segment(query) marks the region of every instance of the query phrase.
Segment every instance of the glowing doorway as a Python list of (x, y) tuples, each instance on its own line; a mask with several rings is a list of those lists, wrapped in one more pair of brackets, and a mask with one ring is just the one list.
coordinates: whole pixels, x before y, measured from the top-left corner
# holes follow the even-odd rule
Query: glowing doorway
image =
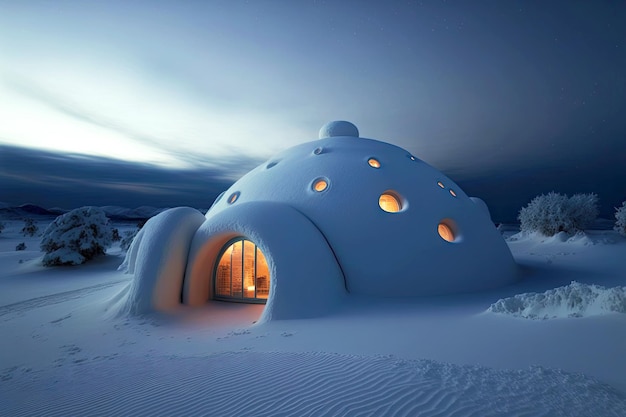
[(214, 298), (219, 300), (255, 303), (265, 303), (269, 295), (270, 283), (269, 269), (265, 257), (259, 248), (252, 242), (243, 238), (238, 238), (228, 242), (220, 255), (214, 277)]

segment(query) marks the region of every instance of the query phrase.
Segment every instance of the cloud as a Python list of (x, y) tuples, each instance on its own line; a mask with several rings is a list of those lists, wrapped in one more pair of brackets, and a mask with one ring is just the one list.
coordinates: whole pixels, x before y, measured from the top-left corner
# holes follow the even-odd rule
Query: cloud
[(0, 145), (0, 201), (15, 205), (29, 202), (48, 207), (72, 208), (84, 205), (119, 205), (129, 207), (148, 205), (160, 207), (183, 206), (187, 205), (200, 208), (208, 208), (216, 197), (234, 182), (233, 170), (246, 172), (261, 161), (245, 157), (227, 160), (221, 159), (222, 166), (218, 166), (190, 169), (168, 169), (146, 164), (126, 162), (107, 158), (79, 155), (71, 155)]
[[(243, 157), (238, 159), (222, 160), (224, 165), (194, 169), (167, 169), (148, 164), (134, 163), (99, 157), (65, 154), (0, 145), (0, 202), (16, 205), (31, 203), (50, 208), (59, 207), (68, 209), (85, 205), (118, 205), (132, 208), (144, 205), (159, 207), (188, 206), (207, 209), (217, 196), (234, 182), (233, 170), (243, 173), (257, 165), (260, 161)], [(515, 222), (518, 211), (536, 195), (553, 191), (570, 194), (595, 192), (600, 196), (601, 217), (611, 219), (615, 208), (626, 199), (626, 171), (620, 168), (626, 165), (626, 154), (615, 154), (610, 159), (589, 160), (586, 165), (573, 169), (567, 165), (530, 166), (519, 168), (492, 169), (479, 175), (453, 170), (445, 172), (470, 195), (481, 197), (488, 203), (494, 222)]]
[(201, 152), (194, 153), (183, 150), (178, 146), (177, 138), (169, 137), (162, 137), (142, 132), (123, 123), (88, 110), (83, 107), (49, 91), (37, 84), (35, 80), (25, 80), (18, 76), (4, 74), (5, 82), (12, 90), (25, 97), (29, 98), (45, 105), (49, 108), (74, 120), (92, 125), (120, 135), (134, 142), (148, 147), (157, 149), (169, 155), (174, 159), (186, 163), (191, 166), (207, 166), (212, 165), (206, 155)]

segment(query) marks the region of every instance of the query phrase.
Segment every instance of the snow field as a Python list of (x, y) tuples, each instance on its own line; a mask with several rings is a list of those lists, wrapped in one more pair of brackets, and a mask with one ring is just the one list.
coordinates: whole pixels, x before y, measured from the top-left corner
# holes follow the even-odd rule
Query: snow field
[(124, 256), (115, 245), (106, 256), (77, 267), (44, 268), (36, 263), (42, 252), (14, 252), (15, 245), (24, 240), (18, 233), (23, 223), (10, 221), (0, 237), (0, 377), (0, 415), (15, 416), (47, 415), (56, 416), (81, 415), (335, 416), (382, 415), (389, 416), (626, 416), (626, 368), (622, 360), (626, 339), (624, 314), (595, 315), (557, 320), (518, 320), (509, 315), (484, 313), (492, 302), (523, 294), (556, 291), (571, 284), (573, 275), (581, 286), (615, 288), (625, 285), (622, 263), (626, 240), (614, 232), (591, 232), (575, 239), (540, 239), (528, 235), (508, 242), (518, 263), (525, 270), (523, 279), (513, 285), (484, 293), (395, 301), (378, 298), (356, 298), (334, 314), (321, 319), (278, 320), (268, 324), (253, 324), (260, 316), (264, 306), (233, 303), (213, 303), (197, 308), (182, 306), (167, 316), (119, 318), (105, 311), (132, 277), (116, 270)]
[[(365, 357), (324, 353), (247, 352), (220, 353), (201, 357), (171, 357), (135, 356), (100, 358), (86, 364), (77, 364), (56, 374), (24, 372), (2, 377), (9, 383), (4, 392), (9, 401), (0, 406), (0, 414), (16, 416), (118, 415), (175, 416), (199, 415), (222, 416), (361, 416), (372, 415), (401, 417), (422, 416), (543, 416), (561, 415), (582, 416), (622, 416), (626, 406), (626, 397), (609, 386), (583, 375), (537, 367), (521, 370), (498, 370), (475, 366), (463, 366), (424, 360), (404, 360), (392, 357)], [(30, 392), (26, 401), (18, 394), (24, 390)]]

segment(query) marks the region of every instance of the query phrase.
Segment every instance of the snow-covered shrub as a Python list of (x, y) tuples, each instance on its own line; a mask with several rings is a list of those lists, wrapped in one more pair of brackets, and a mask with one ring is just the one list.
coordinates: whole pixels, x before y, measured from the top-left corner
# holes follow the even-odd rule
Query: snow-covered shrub
[(31, 218), (27, 218), (24, 220), (25, 224), (21, 231), (21, 233), (25, 236), (34, 236), (38, 229), (37, 225), (36, 225), (34, 220)]
[(536, 231), (548, 236), (552, 236), (559, 232), (574, 233), (582, 231), (589, 226), (596, 218), (598, 214), (598, 208), (597, 203), (598, 199), (596, 194), (576, 194), (568, 198), (568, 195), (551, 192), (536, 197), (525, 207), (520, 210), (518, 218), (520, 222), (521, 231), (525, 231), (532, 232)]
[(26, 246), (24, 242), (22, 242), (17, 245), (16, 246), (15, 250), (18, 251), (22, 251), (26, 249)]
[(44, 266), (67, 265), (78, 265), (99, 255), (104, 254), (106, 249), (111, 245), (113, 232), (104, 211), (96, 207), (83, 207), (71, 211), (56, 218), (44, 231), (41, 243), (41, 248), (45, 253), (43, 260)]
[(119, 231), (117, 228), (113, 228), (112, 231), (112, 241), (115, 242), (122, 240), (121, 239), (121, 235), (120, 237)]
[(569, 198), (567, 209), (568, 218), (570, 222), (569, 227), (570, 230), (564, 230), (567, 232), (573, 232), (582, 231), (591, 226), (598, 216), (599, 212), (598, 205), (598, 196), (594, 193), (587, 194), (575, 194)]
[(626, 202), (625, 200), (620, 208), (616, 208), (615, 216), (616, 220), (615, 224), (614, 229), (626, 237)]

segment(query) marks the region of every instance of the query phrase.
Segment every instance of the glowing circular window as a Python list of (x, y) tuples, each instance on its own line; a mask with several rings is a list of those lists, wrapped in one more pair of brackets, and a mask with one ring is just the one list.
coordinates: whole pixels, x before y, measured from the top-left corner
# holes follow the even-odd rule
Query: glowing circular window
[(398, 212), (402, 209), (402, 205), (399, 197), (389, 192), (384, 192), (379, 198), (379, 205), (381, 209), (387, 212), (393, 213)]
[(438, 232), (441, 238), (449, 242), (453, 242), (455, 240), (455, 236), (454, 233), (451, 228), (447, 224), (443, 223), (439, 223), (438, 228)]
[(374, 158), (370, 158), (369, 160), (368, 158), (368, 163), (371, 167), (376, 168), (380, 168), (381, 166), (380, 162), (378, 160)]
[(231, 194), (228, 200), (229, 205), (230, 204), (234, 204), (232, 203), (236, 202), (240, 195), (240, 192), (236, 192), (232, 194)]
[(443, 189), (444, 188), (445, 188), (444, 184), (440, 181), (438, 181), (437, 184), (439, 187)]
[(321, 192), (327, 189), (328, 187), (328, 181), (322, 178), (318, 179), (313, 182), (312, 189), (317, 192)]
[(455, 191), (451, 189), (449, 190), (450, 194), (454, 197), (457, 197), (457, 195)]
[(409, 155), (409, 159), (412, 161), (416, 161), (417, 159), (415, 156), (411, 155)]

